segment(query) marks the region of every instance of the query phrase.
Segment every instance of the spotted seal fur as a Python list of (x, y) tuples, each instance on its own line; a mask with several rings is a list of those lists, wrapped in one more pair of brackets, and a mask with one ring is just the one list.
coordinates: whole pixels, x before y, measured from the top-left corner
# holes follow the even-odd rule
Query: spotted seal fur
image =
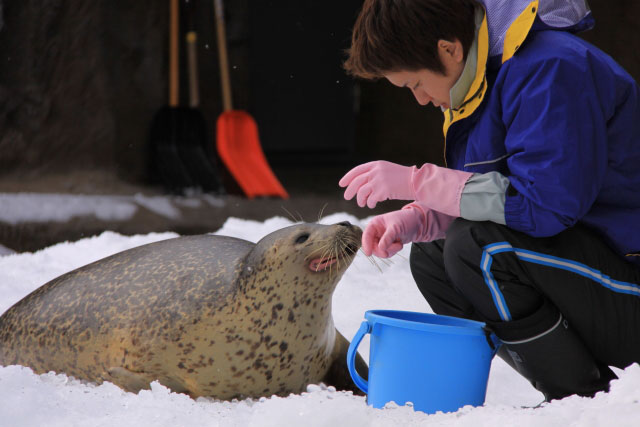
[[(356, 390), (346, 369), (347, 340), (334, 328), (331, 310), (332, 292), (359, 248), (362, 231), (348, 222), (333, 225), (303, 224), (286, 227), (266, 236), (256, 244), (236, 238), (210, 235), (188, 236), (153, 243), (127, 250), (67, 273), (45, 284), (14, 305), (0, 317), (0, 365), (26, 365), (38, 373), (53, 371), (98, 384), (107, 380), (132, 393), (147, 388), (154, 379), (176, 392), (225, 399), (279, 395), (303, 392), (308, 384), (324, 382), (339, 389)], [(358, 359), (359, 371), (366, 372), (365, 361)]]

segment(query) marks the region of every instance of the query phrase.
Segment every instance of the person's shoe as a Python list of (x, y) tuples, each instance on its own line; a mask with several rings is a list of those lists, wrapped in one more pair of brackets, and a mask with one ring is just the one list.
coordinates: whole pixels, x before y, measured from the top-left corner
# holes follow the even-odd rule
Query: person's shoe
[(609, 392), (609, 382), (617, 377), (608, 366), (597, 363), (580, 338), (571, 330), (567, 321), (559, 313), (557, 322), (548, 330), (535, 336), (520, 340), (502, 340), (503, 344), (497, 354), (511, 366), (531, 382), (533, 386), (544, 394), (546, 401), (563, 398), (575, 394), (582, 396), (593, 397), (597, 392), (602, 391)]

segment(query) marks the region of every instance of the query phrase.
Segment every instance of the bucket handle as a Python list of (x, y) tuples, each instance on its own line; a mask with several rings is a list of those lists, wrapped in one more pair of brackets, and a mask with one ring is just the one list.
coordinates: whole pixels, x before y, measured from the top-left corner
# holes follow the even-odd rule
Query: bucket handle
[(368, 382), (361, 377), (357, 372), (355, 366), (355, 361), (357, 353), (357, 349), (363, 338), (366, 334), (371, 332), (371, 327), (368, 321), (363, 321), (359, 329), (349, 345), (347, 356), (347, 364), (349, 372), (356, 386), (366, 394), (368, 393)]
[(487, 342), (490, 347), (492, 351), (492, 357), (494, 357), (502, 344), (502, 342), (495, 334), (495, 333), (485, 325), (482, 329), (484, 331)]

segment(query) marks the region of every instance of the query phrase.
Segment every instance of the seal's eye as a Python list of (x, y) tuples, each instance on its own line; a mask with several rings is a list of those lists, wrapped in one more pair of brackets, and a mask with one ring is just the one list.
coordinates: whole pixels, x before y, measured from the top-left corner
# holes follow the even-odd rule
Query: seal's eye
[(298, 244), (305, 243), (303, 242), (307, 241), (310, 235), (307, 233), (303, 233), (305, 234), (301, 234), (296, 238), (295, 243)]

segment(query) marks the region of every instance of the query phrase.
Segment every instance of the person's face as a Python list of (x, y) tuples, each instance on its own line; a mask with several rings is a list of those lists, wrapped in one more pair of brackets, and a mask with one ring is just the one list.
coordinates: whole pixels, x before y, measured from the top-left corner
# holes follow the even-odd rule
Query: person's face
[(411, 90), (417, 101), (421, 105), (426, 105), (430, 103), (437, 107), (450, 108), (450, 91), (462, 73), (464, 66), (464, 55), (461, 43), (457, 39), (452, 42), (443, 40), (439, 40), (438, 45), (438, 53), (445, 70), (445, 75), (427, 69), (423, 69), (416, 71), (398, 71), (388, 72), (384, 74), (385, 78), (394, 85), (400, 87), (407, 87)]

